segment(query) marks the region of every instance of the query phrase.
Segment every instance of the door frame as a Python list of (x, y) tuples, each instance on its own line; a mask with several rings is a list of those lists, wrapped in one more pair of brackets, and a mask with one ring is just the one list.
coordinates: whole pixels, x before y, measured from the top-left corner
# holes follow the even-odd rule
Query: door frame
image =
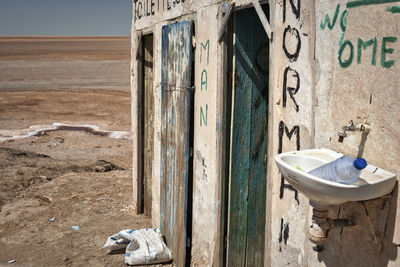
[[(218, 134), (219, 144), (218, 149), (219, 151), (218, 156), (221, 168), (219, 172), (220, 179), (219, 192), (221, 203), (219, 210), (219, 232), (215, 250), (216, 254), (214, 258), (215, 262), (219, 262), (219, 266), (227, 266), (227, 254), (229, 223), (229, 213), (230, 203), (229, 199), (230, 191), (230, 168), (231, 160), (230, 156), (232, 123), (233, 116), (232, 109), (233, 102), (232, 93), (234, 89), (234, 80), (233, 82), (234, 68), (233, 64), (234, 48), (233, 42), (234, 36), (234, 27), (237, 11), (244, 9), (250, 9), (255, 7), (251, 6), (244, 8), (236, 8), (233, 12), (227, 23), (226, 32), (219, 46), (220, 55), (218, 60), (222, 63), (219, 72), (221, 76), (218, 82), (222, 91), (218, 100), (218, 105), (222, 111), (220, 117), (222, 124), (221, 130)], [(268, 75), (269, 87), (269, 96), (267, 104), (267, 110), (270, 114), (272, 107), (271, 103), (272, 97), (271, 92), (272, 68), (272, 53), (272, 41), (269, 41), (269, 71)], [(265, 212), (266, 217), (265, 226), (264, 259), (268, 258), (266, 245), (270, 242), (266, 238), (270, 232), (267, 222), (269, 217), (268, 212), (268, 207), (267, 202)], [(272, 128), (270, 127), (272, 118), (270, 116), (267, 120), (268, 126), (267, 131), (268, 137)], [(271, 13), (271, 4), (269, 4), (269, 14), (265, 14), (271, 22), (273, 15)], [(270, 160), (269, 157), (266, 166), (267, 171), (265, 174), (265, 178), (270, 171)], [(267, 193), (270, 186), (267, 180), (266, 191), (266, 202), (271, 198)], [(270, 145), (273, 138), (268, 138), (267, 143), (268, 148), (267, 153), (269, 153)], [(263, 6), (269, 3), (265, 1), (259, 1)], [(269, 260), (264, 260), (265, 264)]]
[[(136, 53), (137, 71), (137, 80), (138, 84), (137, 97), (138, 101), (137, 120), (137, 169), (136, 192), (135, 199), (136, 197), (136, 214), (144, 213), (148, 216), (151, 216), (152, 206), (152, 187), (151, 182), (149, 188), (145, 186), (146, 183), (144, 174), (145, 170), (145, 153), (146, 133), (145, 135), (146, 130), (144, 126), (147, 105), (145, 101), (146, 92), (145, 83), (145, 60), (146, 38), (152, 38), (152, 47), (153, 53), (152, 57), (153, 81), (150, 87), (152, 89), (153, 103), (151, 107), (153, 110), (153, 117), (154, 115), (154, 68), (155, 64), (154, 57), (154, 37), (153, 32), (149, 32), (144, 35), (139, 31), (138, 38), (138, 45)], [(154, 155), (152, 155), (151, 165), (153, 163)], [(153, 126), (154, 124), (154, 117), (153, 119)], [(154, 147), (154, 140), (153, 142), (153, 149)]]

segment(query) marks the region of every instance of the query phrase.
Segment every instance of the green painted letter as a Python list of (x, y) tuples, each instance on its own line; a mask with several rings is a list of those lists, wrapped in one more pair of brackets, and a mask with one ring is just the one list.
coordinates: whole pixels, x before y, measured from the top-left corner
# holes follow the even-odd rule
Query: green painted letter
[(377, 41), (376, 37), (373, 39), (371, 39), (365, 42), (360, 38), (358, 38), (357, 53), (357, 64), (361, 64), (361, 60), (362, 50), (365, 50), (368, 46), (375, 45), (373, 46), (372, 59), (371, 64), (374, 65), (376, 65), (376, 51)]
[(205, 89), (206, 92), (207, 90), (207, 81), (208, 83), (207, 75), (207, 71), (205, 69), (202, 71), (201, 78), (201, 91), (203, 91), (203, 85)]
[(344, 32), (346, 31), (347, 21), (348, 11), (346, 10), (344, 10), (341, 16), (340, 22), (340, 26), (343, 33)]
[(393, 66), (395, 64), (395, 60), (390, 60), (386, 61), (386, 54), (392, 54), (394, 50), (393, 48), (387, 48), (386, 45), (387, 42), (391, 42), (393, 43), (397, 41), (397, 37), (383, 37), (382, 41), (381, 52), (381, 66), (385, 68), (389, 68)]
[[(326, 14), (325, 21), (323, 21), (320, 23), (320, 27), (323, 31), (327, 25), (330, 30), (332, 30), (333, 29), (336, 23), (338, 16), (340, 8), (340, 4), (338, 4), (335, 11), (332, 21), (332, 23), (331, 24), (330, 18), (328, 14)], [(343, 15), (342, 16), (343, 18)]]
[[(339, 62), (341, 66), (341, 67), (346, 68), (350, 66), (352, 62), (354, 54), (354, 48), (352, 44), (349, 40), (345, 40), (341, 46), (339, 50), (339, 54), (338, 56)], [(348, 59), (346, 60), (342, 60), (342, 55), (345, 48), (347, 44), (348, 45), (350, 49), (350, 54)]]
[(209, 63), (209, 40), (207, 40), (205, 44), (201, 43), (200, 52), (200, 64), (202, 61), (202, 51), (207, 49), (207, 66)]
[(200, 107), (200, 126), (202, 126), (204, 121), (204, 125), (207, 126), (208, 109), (208, 104), (206, 104), (206, 108), (205, 117), (204, 114), (202, 107)]

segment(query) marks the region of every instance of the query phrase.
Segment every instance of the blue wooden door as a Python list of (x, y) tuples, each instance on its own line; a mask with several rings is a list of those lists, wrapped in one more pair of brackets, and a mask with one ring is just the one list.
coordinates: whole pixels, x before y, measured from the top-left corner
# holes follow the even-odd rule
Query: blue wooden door
[(230, 190), (229, 224), (228, 239), (228, 256), (227, 260), (228, 266), (263, 266), (264, 260), (265, 223), (267, 156), (268, 89), (269, 41), (254, 9), (246, 9), (235, 13), (234, 58), (234, 75), (233, 110), (231, 151)]
[(161, 229), (166, 238), (167, 245), (172, 251), (175, 265), (183, 267), (186, 263), (187, 253), (186, 249), (187, 237), (188, 221), (187, 213), (188, 209), (188, 194), (191, 175), (190, 171), (191, 159), (189, 151), (190, 149), (190, 116), (193, 98), (191, 89), (192, 81), (192, 63), (193, 59), (192, 46), (192, 30), (190, 21), (184, 21), (184, 22), (163, 26), (162, 31), (162, 82), (161, 86), (162, 102), (161, 151)]

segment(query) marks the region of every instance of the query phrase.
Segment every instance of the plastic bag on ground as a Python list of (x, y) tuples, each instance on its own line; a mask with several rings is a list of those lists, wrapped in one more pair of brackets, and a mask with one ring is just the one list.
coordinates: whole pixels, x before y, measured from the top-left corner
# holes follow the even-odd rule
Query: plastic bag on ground
[(145, 229), (137, 230), (127, 229), (123, 230), (116, 234), (110, 236), (103, 247), (112, 250), (117, 250), (126, 248), (125, 255), (125, 263), (130, 265), (153, 264), (167, 262), (172, 260), (172, 253), (163, 241), (161, 231), (157, 228)]

